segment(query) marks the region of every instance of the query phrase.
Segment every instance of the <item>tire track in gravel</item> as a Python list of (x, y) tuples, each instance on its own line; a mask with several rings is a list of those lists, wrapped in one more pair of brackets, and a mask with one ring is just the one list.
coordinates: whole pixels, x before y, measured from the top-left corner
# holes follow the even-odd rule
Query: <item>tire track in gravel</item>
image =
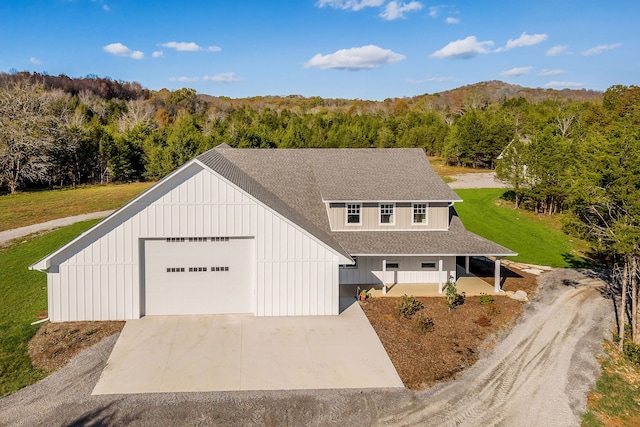
[(534, 299), (521, 320), (494, 348), (487, 357), (482, 359), (458, 379), (418, 394), (412, 404), (381, 420), (383, 424), (391, 425), (520, 426), (567, 426), (579, 424), (579, 416), (583, 412), (586, 393), (594, 381), (597, 367), (592, 360), (599, 351), (605, 332), (610, 330), (608, 301), (602, 296), (599, 288), (605, 284), (571, 270), (557, 270), (540, 277), (545, 288), (540, 299)]

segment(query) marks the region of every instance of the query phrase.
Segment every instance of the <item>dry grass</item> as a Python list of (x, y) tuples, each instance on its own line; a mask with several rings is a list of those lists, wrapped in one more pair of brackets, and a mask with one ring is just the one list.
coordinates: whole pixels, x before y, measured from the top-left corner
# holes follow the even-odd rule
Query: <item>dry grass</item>
[(125, 321), (102, 321), (98, 322), (80, 322), (44, 323), (29, 343), (28, 350), (33, 366), (46, 372), (50, 373), (58, 370), (68, 363), (78, 352), (99, 342), (105, 338), (121, 331), (124, 326)]
[(428, 157), (429, 161), (436, 172), (436, 173), (442, 177), (449, 177), (453, 175), (463, 174), (468, 173), (483, 173), (492, 172), (492, 170), (475, 168), (463, 167), (448, 165), (443, 158), (430, 156)]
[(153, 183), (145, 182), (143, 183), (116, 184), (89, 186), (79, 188), (8, 194), (0, 196), (0, 231), (3, 231), (65, 217), (119, 208), (127, 202), (150, 187)]

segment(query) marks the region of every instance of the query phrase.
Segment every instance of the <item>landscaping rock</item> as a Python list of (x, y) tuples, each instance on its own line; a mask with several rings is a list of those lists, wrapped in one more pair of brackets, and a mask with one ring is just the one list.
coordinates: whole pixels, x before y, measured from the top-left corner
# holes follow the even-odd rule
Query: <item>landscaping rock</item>
[(530, 301), (529, 300), (526, 292), (521, 290), (517, 290), (510, 298), (520, 301), (526, 302)]

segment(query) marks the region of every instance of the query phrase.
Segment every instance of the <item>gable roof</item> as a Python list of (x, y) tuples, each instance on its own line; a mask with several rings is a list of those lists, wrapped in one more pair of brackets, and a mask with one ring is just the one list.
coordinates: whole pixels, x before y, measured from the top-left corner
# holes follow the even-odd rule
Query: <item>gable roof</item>
[[(331, 231), (325, 204), (329, 201), (439, 201), (453, 202), (461, 200), (435, 172), (421, 149), (235, 149), (223, 144), (201, 155), (196, 158), (240, 187), (323, 240), (329, 239), (352, 255), (412, 254), (419, 255), (479, 255), (516, 256), (513, 251), (467, 231), (453, 208), (449, 231), (377, 231), (341, 232)], [(232, 165), (237, 167), (233, 175), (224, 171)], [(220, 171), (221, 157), (229, 161)], [(258, 187), (263, 194), (252, 194)], [(250, 179), (252, 188), (242, 181)]]

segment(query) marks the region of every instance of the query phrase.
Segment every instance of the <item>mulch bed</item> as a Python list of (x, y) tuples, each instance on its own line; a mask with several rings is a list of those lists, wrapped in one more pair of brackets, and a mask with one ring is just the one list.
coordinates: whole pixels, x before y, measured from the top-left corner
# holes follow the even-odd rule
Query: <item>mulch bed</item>
[(102, 321), (98, 322), (80, 322), (46, 323), (42, 325), (36, 334), (30, 341), (28, 345), (28, 350), (33, 366), (48, 373), (56, 371), (68, 363), (78, 352), (99, 342), (105, 338), (121, 331), (124, 326), (125, 321)]
[[(416, 297), (425, 307), (408, 320), (396, 313), (401, 298), (371, 298), (360, 303), (369, 320), (381, 341), (405, 386), (410, 389), (420, 390), (433, 386), (436, 382), (449, 380), (476, 362), (480, 354), (492, 342), (488, 338), (511, 327), (522, 311), (523, 303), (504, 296), (494, 296), (494, 302), (490, 304), (480, 304), (480, 297), (467, 297), (464, 303), (453, 310), (449, 310), (444, 297)], [(537, 288), (537, 276), (510, 269), (503, 290), (525, 290), (530, 296)], [(433, 320), (434, 327), (428, 332), (420, 332), (417, 327), (416, 317), (427, 316)], [(493, 277), (487, 278), (492, 283)]]

